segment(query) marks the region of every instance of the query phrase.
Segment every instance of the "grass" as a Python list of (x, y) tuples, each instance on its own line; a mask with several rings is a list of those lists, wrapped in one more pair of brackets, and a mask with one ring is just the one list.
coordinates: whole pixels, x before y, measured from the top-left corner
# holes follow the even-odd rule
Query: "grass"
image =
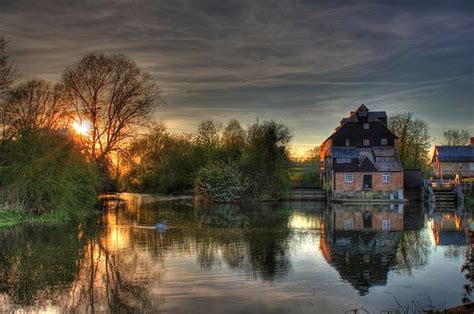
[(12, 209), (14, 210), (0, 210), (0, 229), (4, 229), (13, 227), (18, 224), (24, 221), (27, 217), (25, 214), (17, 210)]
[(56, 211), (40, 215), (29, 214), (17, 209), (0, 209), (0, 230), (4, 229), (8, 229), (16, 226), (22, 223), (29, 222), (29, 223), (38, 222), (60, 222), (74, 219), (84, 217), (88, 215), (95, 214), (95, 211), (91, 211), (81, 210), (77, 211), (73, 214), (69, 211)]

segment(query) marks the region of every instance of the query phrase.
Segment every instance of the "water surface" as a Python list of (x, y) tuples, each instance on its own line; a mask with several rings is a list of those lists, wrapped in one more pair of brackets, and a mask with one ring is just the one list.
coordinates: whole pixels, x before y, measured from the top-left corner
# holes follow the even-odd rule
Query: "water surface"
[[(464, 285), (470, 283), (461, 270), (469, 251), (465, 230), (471, 221), (471, 214), (463, 210), (426, 211), (420, 203), (405, 208), (395, 205), (327, 205), (323, 203), (304, 202), (240, 205), (196, 205), (186, 199), (159, 202), (154, 198), (128, 194), (122, 202), (111, 201), (106, 212), (97, 219), (67, 224), (27, 225), (0, 232), (0, 310), (127, 312), (138, 310), (149, 311), (201, 313), (222, 312), (228, 313), (259, 312), (285, 313), (343, 312), (362, 308), (374, 313), (397, 308), (397, 302), (402, 305), (444, 307), (460, 305), (465, 294)], [(164, 220), (169, 228), (160, 233), (152, 226)]]

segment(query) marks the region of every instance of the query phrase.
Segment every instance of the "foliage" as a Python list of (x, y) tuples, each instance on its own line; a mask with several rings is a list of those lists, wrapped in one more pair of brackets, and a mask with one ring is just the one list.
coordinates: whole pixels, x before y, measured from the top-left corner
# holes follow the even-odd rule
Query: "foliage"
[(88, 121), (91, 125), (90, 136), (85, 138), (91, 154), (98, 160), (109, 159), (111, 153), (117, 151), (125, 140), (136, 134), (137, 127), (146, 125), (154, 109), (163, 102), (159, 88), (148, 73), (144, 72), (130, 59), (122, 55), (88, 54), (80, 62), (66, 70), (63, 76), (63, 82), (71, 102), (75, 109), (75, 115), (79, 121)]
[(453, 146), (460, 146), (469, 145), (470, 139), (470, 133), (465, 130), (448, 129), (448, 130), (443, 131), (443, 135), (444, 141), (443, 139), (442, 145)]
[(189, 137), (172, 135), (167, 132), (163, 126), (159, 126), (154, 128), (151, 133), (138, 139), (132, 143), (127, 152), (128, 158), (128, 169), (122, 181), (125, 189), (140, 191), (153, 191), (163, 193), (167, 193), (182, 192), (188, 189), (192, 189), (197, 171), (203, 166), (205, 162), (201, 151), (197, 149), (189, 139)]
[(420, 168), (426, 172), (429, 168), (428, 161), (428, 156), (431, 143), (431, 137), (427, 123), (421, 119), (417, 118), (414, 118), (412, 113), (403, 113), (390, 116), (388, 123), (390, 129), (398, 138), (396, 146), (399, 153), (400, 160), (404, 168)]
[(291, 167), (289, 153), (287, 147), (291, 139), (291, 132), (285, 125), (274, 121), (266, 121), (262, 123), (258, 122), (250, 126), (247, 132), (247, 145), (242, 158), (243, 171), (250, 179), (252, 186), (253, 196), (262, 200), (279, 199), (286, 191), (289, 185), (289, 178)]
[[(199, 181), (198, 176), (216, 174), (217, 169), (223, 169), (222, 180), (235, 180), (233, 171), (237, 171), (251, 187), (246, 195), (250, 198), (263, 199), (278, 199), (285, 193), (289, 183), (290, 164), (287, 146), (291, 138), (289, 129), (282, 124), (272, 121), (254, 124), (246, 130), (242, 128), (237, 120), (230, 120), (222, 132), (218, 123), (208, 120), (200, 124), (194, 137), (184, 135), (180, 136), (168, 133), (163, 126), (156, 127), (151, 133), (133, 141), (127, 151), (128, 160), (127, 169), (123, 178), (123, 187), (137, 191), (149, 191), (165, 193), (181, 192), (191, 188)], [(209, 184), (220, 184), (219, 180), (209, 177)], [(202, 194), (209, 195), (201, 188), (196, 189)], [(219, 188), (213, 186), (207, 188)]]
[(209, 165), (200, 170), (199, 174), (198, 174), (196, 187), (198, 195), (201, 195), (215, 202), (233, 202), (241, 199), (243, 194), (249, 188), (249, 183), (235, 164), (219, 162), (219, 163)]
[(38, 214), (57, 212), (72, 214), (82, 211), (91, 210), (96, 202), (97, 191), (99, 183), (95, 169), (86, 159), (81, 152), (79, 148), (69, 136), (49, 131), (23, 133), (18, 139), (2, 141), (0, 148), (0, 201), (28, 212)]

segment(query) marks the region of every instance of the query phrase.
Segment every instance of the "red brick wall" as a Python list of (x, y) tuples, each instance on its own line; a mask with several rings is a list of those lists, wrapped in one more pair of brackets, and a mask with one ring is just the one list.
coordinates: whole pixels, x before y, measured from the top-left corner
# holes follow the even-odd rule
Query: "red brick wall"
[(372, 190), (379, 191), (387, 191), (399, 189), (403, 189), (403, 172), (390, 172), (390, 183), (382, 183), (382, 172), (353, 172), (353, 183), (345, 183), (345, 173), (337, 172), (332, 175), (335, 176), (335, 189), (332, 190), (345, 191), (359, 191), (363, 189), (363, 175), (372, 175)]

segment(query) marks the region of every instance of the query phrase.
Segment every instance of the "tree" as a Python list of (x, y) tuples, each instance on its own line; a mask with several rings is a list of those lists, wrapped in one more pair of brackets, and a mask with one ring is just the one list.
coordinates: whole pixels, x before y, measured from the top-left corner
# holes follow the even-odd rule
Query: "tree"
[(4, 121), (6, 117), (5, 104), (5, 97), (10, 88), (14, 81), (17, 76), (16, 71), (8, 61), (8, 56), (6, 50), (7, 42), (4, 37), (0, 37), (0, 124), (1, 128), (0, 131), (3, 138), (6, 132), (6, 126)]
[(112, 55), (94, 54), (88, 54), (80, 62), (67, 69), (63, 76), (63, 82), (71, 102), (75, 109), (76, 120), (87, 121), (91, 124), (90, 136), (85, 139), (94, 158), (99, 161), (109, 159), (111, 153), (119, 151), (122, 143), (136, 134), (137, 127), (143, 126), (150, 122), (151, 115), (154, 109), (163, 102), (159, 88), (148, 73), (141, 70), (132, 60), (121, 54)]
[(262, 199), (279, 199), (285, 191), (289, 183), (290, 165), (290, 161), (288, 145), (292, 137), (291, 132), (288, 127), (283, 124), (272, 121), (266, 121), (262, 123), (258, 122), (250, 126), (247, 132), (247, 146), (242, 161), (244, 170), (244, 174), (248, 175), (253, 186), (254, 197), (258, 197)]
[(16, 136), (24, 131), (45, 130), (57, 130), (68, 126), (70, 119), (70, 107), (65, 96), (64, 87), (60, 85), (52, 85), (46, 81), (36, 80), (31, 80), (20, 85), (9, 92), (4, 108), (4, 123), (6, 133), (10, 136)]
[(431, 141), (431, 137), (427, 123), (419, 118), (414, 118), (412, 113), (401, 113), (390, 116), (388, 123), (390, 130), (399, 137), (396, 144), (402, 166), (405, 168), (419, 168), (426, 170), (429, 168), (428, 163), (428, 155)]
[(240, 123), (235, 119), (231, 119), (223, 130), (221, 140), (221, 145), (224, 152), (223, 152), (226, 157), (231, 160), (238, 160), (241, 156), (242, 152), (245, 147), (245, 140), (246, 134), (245, 130), (241, 127)]
[(219, 144), (220, 134), (221, 125), (220, 125), (214, 121), (210, 120), (203, 120), (198, 126), (197, 133), (195, 139), (196, 144), (204, 147), (212, 149), (217, 148)]
[(443, 131), (443, 136), (444, 140), (442, 144), (444, 145), (451, 146), (460, 146), (469, 145), (470, 137), (470, 133), (465, 130), (448, 129), (448, 130)]

